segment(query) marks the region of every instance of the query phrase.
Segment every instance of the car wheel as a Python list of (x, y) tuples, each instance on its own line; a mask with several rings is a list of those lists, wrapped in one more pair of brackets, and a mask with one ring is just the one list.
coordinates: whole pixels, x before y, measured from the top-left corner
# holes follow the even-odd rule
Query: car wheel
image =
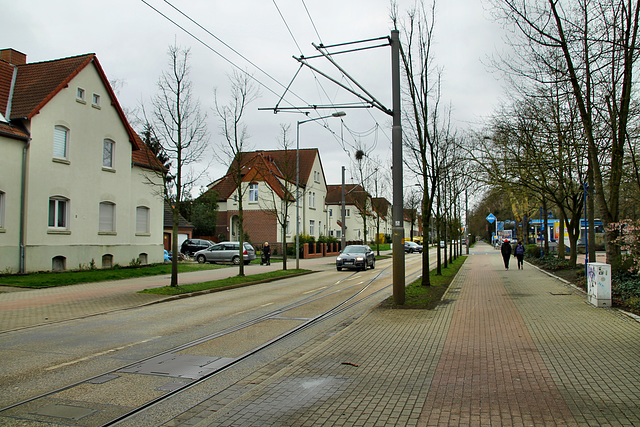
[(371, 267), (371, 269), (375, 269), (375, 258), (372, 262)]
[(234, 256), (232, 259), (232, 263), (235, 265), (239, 265), (240, 261), (238, 256)]
[(342, 267), (336, 267), (337, 271), (342, 271)]
[(198, 255), (197, 260), (197, 262), (201, 264), (206, 263), (206, 259), (204, 255)]

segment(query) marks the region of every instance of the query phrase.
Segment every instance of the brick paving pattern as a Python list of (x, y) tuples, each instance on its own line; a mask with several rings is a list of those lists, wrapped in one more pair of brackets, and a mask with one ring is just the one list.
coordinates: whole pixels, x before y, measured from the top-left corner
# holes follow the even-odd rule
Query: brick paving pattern
[(469, 258), (452, 284), (443, 304), (434, 311), (376, 309), (321, 345), (291, 357), (269, 373), (267, 369), (198, 405), (165, 425), (170, 426), (405, 426), (450, 425), (471, 426), (640, 425), (640, 323), (612, 310), (595, 308), (585, 303), (585, 296), (528, 265), (522, 270), (504, 271), (499, 253), (490, 250), (484, 253), (479, 250)]

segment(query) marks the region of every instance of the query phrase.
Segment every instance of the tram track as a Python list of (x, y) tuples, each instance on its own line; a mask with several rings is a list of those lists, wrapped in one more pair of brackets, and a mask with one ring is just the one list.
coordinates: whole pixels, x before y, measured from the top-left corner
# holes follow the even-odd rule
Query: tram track
[[(392, 265), (376, 270), (374, 276), (355, 284), (346, 283), (359, 276), (360, 272), (355, 272), (330, 285), (324, 286), (291, 303), (250, 319), (183, 344), (125, 365), (16, 403), (0, 409), (0, 419), (56, 423), (56, 418), (63, 425), (111, 426), (120, 423), (191, 388), (196, 386), (288, 337), (345, 311), (390, 288), (391, 283), (374, 290), (371, 285), (386, 274)], [(210, 357), (188, 354), (189, 350), (203, 346), (215, 340), (274, 319), (285, 319), (297, 321), (296, 325), (235, 357)], [(160, 386), (155, 389), (158, 393), (146, 393), (145, 401), (134, 405), (103, 403), (92, 389), (128, 377), (125, 387), (130, 383), (133, 388), (137, 381), (131, 379), (142, 375), (147, 376), (139, 382)], [(309, 317), (285, 316), (289, 313), (322, 300), (333, 298), (346, 291), (350, 293), (326, 310)], [(87, 398), (89, 404), (84, 404), (82, 399), (75, 400), (73, 396), (83, 396)], [(408, 282), (419, 273), (414, 272), (407, 275)], [(104, 396), (104, 402), (109, 402), (113, 399), (110, 394)], [(115, 387), (105, 387), (112, 394)], [(150, 381), (151, 376), (161, 380)], [(171, 383), (162, 385), (168, 378)]]

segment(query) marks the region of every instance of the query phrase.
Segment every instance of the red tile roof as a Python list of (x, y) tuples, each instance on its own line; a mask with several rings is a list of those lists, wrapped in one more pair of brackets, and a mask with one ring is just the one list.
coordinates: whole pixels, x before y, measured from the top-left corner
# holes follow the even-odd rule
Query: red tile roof
[[(91, 53), (82, 55), (43, 62), (13, 65), (4, 60), (0, 60), (0, 110), (7, 120), (31, 119), (55, 96), (63, 89), (67, 87), (72, 79), (86, 67), (92, 63), (107, 90), (112, 105), (116, 110), (128, 134), (132, 147), (132, 161), (139, 166), (155, 169), (164, 168), (151, 153), (130, 125), (95, 54)], [(13, 77), (14, 69), (17, 69), (16, 79), (11, 102), (11, 110), (6, 118), (7, 105)], [(3, 125), (0, 130), (8, 133), (12, 130)]]
[[(279, 180), (290, 181), (295, 187), (296, 171), (296, 150), (261, 150), (252, 152), (241, 153), (229, 168), (225, 176), (209, 185), (210, 190), (218, 193), (220, 200), (226, 200), (237, 189), (231, 176), (239, 157), (241, 165), (246, 171), (243, 178), (243, 182), (264, 181), (277, 193), (280, 198), (284, 198), (286, 190)], [(300, 149), (299, 154), (299, 182), (301, 187), (305, 188), (309, 180), (316, 157), (319, 159), (319, 153), (317, 149)]]
[[(370, 195), (365, 191), (361, 185), (357, 184), (345, 184), (345, 204), (355, 206), (362, 214), (363, 210), (363, 200), (364, 196), (370, 199)], [(327, 191), (326, 204), (335, 205), (340, 205), (342, 201), (342, 185), (327, 185)], [(367, 214), (371, 214), (371, 212), (367, 212)]]

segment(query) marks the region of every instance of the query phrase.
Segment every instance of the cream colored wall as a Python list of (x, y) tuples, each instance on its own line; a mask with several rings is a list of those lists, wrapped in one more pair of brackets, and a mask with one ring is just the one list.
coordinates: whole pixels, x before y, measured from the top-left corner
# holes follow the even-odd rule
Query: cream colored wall
[[(345, 224), (347, 228), (345, 234), (346, 241), (351, 241), (362, 240), (364, 236), (363, 235), (364, 230), (362, 218), (358, 211), (356, 206), (348, 204), (344, 207), (349, 214), (345, 216)], [(341, 205), (332, 205), (327, 208), (333, 209), (333, 215), (329, 221), (329, 231), (334, 230), (333, 237), (337, 237), (337, 231), (341, 230), (341, 227), (335, 222), (341, 220)], [(358, 236), (358, 230), (360, 230), (360, 236)]]
[[(324, 230), (327, 230), (326, 213), (325, 211), (326, 207), (325, 202), (327, 193), (326, 182), (319, 157), (320, 156), (316, 156), (308, 179), (306, 188), (304, 192), (304, 201), (300, 201), (303, 208), (301, 215), (301, 234), (311, 234), (310, 229), (310, 221), (314, 219), (315, 225), (313, 235), (316, 239), (322, 234), (329, 234)], [(310, 207), (309, 196), (310, 192), (315, 192), (315, 207)], [(314, 179), (314, 172), (320, 172), (320, 177), (317, 183)]]
[[(162, 202), (141, 179), (140, 172), (133, 168), (131, 157), (132, 145), (121, 121), (95, 68), (91, 64), (82, 71), (31, 120), (32, 143), (29, 153), (27, 252), (26, 267), (28, 271), (50, 270), (53, 256), (66, 256), (68, 270), (93, 262), (101, 268), (103, 255), (112, 254), (114, 264), (127, 265), (141, 253), (147, 253), (149, 263), (162, 261)], [(51, 196), (62, 196), (70, 199), (68, 231), (59, 232), (48, 229), (48, 203)], [(63, 125), (69, 129), (68, 164), (53, 160), (53, 134), (55, 125)], [(105, 200), (116, 204), (115, 233), (98, 233), (99, 203)], [(151, 208), (151, 236), (135, 236), (136, 207), (140, 204)], [(112, 170), (102, 169), (103, 139), (112, 139), (115, 143), (115, 158)], [(76, 102), (76, 93), (78, 86), (86, 90), (86, 103)], [(100, 109), (92, 106), (93, 92), (101, 96)]]
[(20, 217), (21, 191), (22, 155), (26, 142), (0, 136), (0, 192), (4, 192), (4, 222), (0, 224), (0, 273), (6, 272), (15, 273), (19, 271)]

